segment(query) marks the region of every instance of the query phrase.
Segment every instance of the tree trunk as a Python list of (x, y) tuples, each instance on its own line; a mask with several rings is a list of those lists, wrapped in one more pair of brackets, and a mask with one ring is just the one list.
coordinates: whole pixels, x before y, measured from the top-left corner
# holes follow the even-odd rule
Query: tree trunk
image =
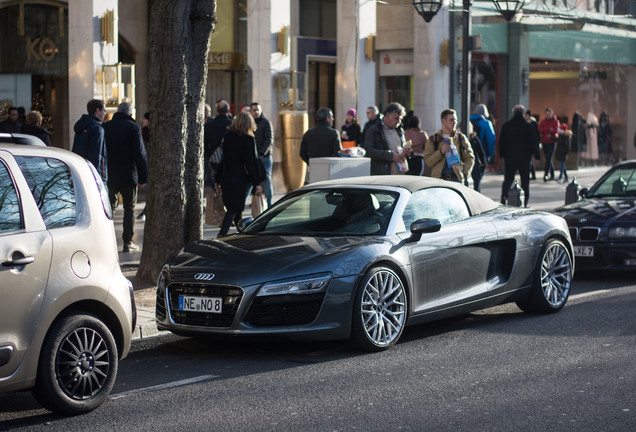
[(216, 21), (216, 2), (195, 0), (151, 0), (149, 6), (149, 32), (148, 73), (150, 117), (149, 176), (147, 195), (147, 206), (143, 250), (137, 276), (146, 282), (155, 282), (162, 265), (167, 258), (186, 244), (202, 237), (203, 213), (203, 116), (204, 98), (207, 82), (209, 40)]

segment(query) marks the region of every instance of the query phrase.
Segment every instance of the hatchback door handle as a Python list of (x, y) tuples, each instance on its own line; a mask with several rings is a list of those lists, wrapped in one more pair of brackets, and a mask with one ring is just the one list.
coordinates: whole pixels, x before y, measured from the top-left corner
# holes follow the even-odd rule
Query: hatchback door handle
[(6, 267), (18, 267), (33, 263), (34, 261), (34, 257), (30, 256), (25, 256), (27, 257), (18, 258), (2, 262), (2, 265)]

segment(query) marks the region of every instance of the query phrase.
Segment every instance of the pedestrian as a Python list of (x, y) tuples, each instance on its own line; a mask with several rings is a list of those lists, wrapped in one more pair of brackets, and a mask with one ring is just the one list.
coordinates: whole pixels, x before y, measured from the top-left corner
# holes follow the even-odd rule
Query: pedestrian
[(405, 143), (404, 133), (401, 126), (401, 122), (406, 113), (405, 108), (400, 104), (395, 102), (387, 105), (384, 110), (381, 120), (374, 126), (369, 129), (365, 135), (364, 147), (366, 151), (366, 156), (371, 159), (370, 175), (405, 174), (408, 170), (408, 164), (405, 157), (410, 156), (411, 150), (405, 147)]
[(494, 167), (495, 159), (496, 136), (493, 124), (489, 118), (490, 116), (489, 112), (485, 104), (479, 104), (475, 107), (473, 115), (470, 116), (470, 122), (472, 123), (473, 129), (479, 138), (486, 155), (487, 163), (488, 167)]
[(210, 105), (206, 103), (204, 106), (204, 124), (207, 123), (213, 119), (212, 115), (212, 110)]
[(83, 114), (74, 126), (74, 130), (75, 134), (73, 144), (72, 151), (78, 154), (91, 162), (94, 166), (104, 182), (108, 180), (107, 153), (102, 122), (105, 116), (106, 112), (103, 101), (98, 99), (93, 99), (87, 103), (87, 114)]
[(221, 143), (223, 137), (232, 121), (232, 117), (230, 113), (230, 104), (224, 100), (219, 100), (216, 105), (216, 116), (211, 120), (204, 124), (204, 185), (211, 187), (215, 184), (216, 180), (215, 178), (218, 173), (220, 160), (212, 160), (212, 156)]
[(257, 102), (250, 103), (250, 113), (254, 119), (256, 124), (255, 139), (258, 157), (261, 161), (265, 171), (266, 177), (262, 184), (263, 189), (267, 202), (267, 206), (270, 207), (272, 203), (273, 191), (272, 177), (273, 155), (273, 144), (272, 123), (263, 115), (261, 105)]
[(608, 113), (604, 111), (601, 115), (599, 120), (598, 135), (598, 149), (602, 164), (612, 164), (612, 156), (613, 152), (612, 145), (612, 129), (610, 125), (610, 122)]
[(362, 132), (361, 143), (364, 144), (366, 135), (368, 130), (377, 124), (381, 120), (381, 116), (379, 114), (379, 110), (377, 106), (368, 106), (366, 110), (367, 121), (364, 126)]
[(341, 127), (341, 139), (344, 147), (344, 142), (348, 141), (352, 144), (347, 147), (352, 147), (359, 146), (362, 142), (362, 132), (360, 124), (356, 117), (357, 113), (355, 109), (349, 109), (346, 114), (346, 116), (343, 124)]
[(454, 109), (444, 109), (441, 114), (441, 121), (442, 125), (441, 129), (427, 140), (424, 151), (424, 158), (427, 169), (430, 167), (430, 176), (436, 178), (465, 183), (472, 171), (475, 161), (475, 157), (468, 139), (466, 136), (457, 130), (457, 115)]
[(28, 113), (25, 118), (25, 123), (22, 127), (22, 133), (32, 135), (37, 137), (48, 146), (51, 146), (50, 136), (47, 130), (41, 127), (42, 123), (42, 116), (40, 112), (35, 110)]
[(538, 129), (541, 137), (540, 139), (545, 159), (544, 176), (544, 183), (555, 178), (552, 159), (555, 147), (558, 137), (559, 123), (551, 108), (546, 108), (545, 113), (545, 117), (539, 122)]
[[(536, 145), (538, 148), (540, 145), (540, 135), (538, 129), (538, 123), (536, 119), (532, 114), (531, 110), (527, 109), (524, 115), (525, 119), (529, 122), (532, 127), (534, 133)], [(534, 160), (531, 156), (530, 161), (530, 180), (536, 180), (536, 172), (534, 162)]]
[(22, 125), (23, 125), (19, 120), (19, 115), (18, 108), (13, 106), (8, 109), (8, 118), (4, 121), (0, 123), (0, 132), (11, 133), (21, 133)]
[(123, 252), (131, 252), (140, 249), (134, 242), (134, 220), (135, 206), (137, 201), (138, 185), (143, 187), (147, 182), (147, 157), (142, 136), (141, 128), (132, 117), (132, 110), (130, 102), (124, 102), (119, 104), (117, 111), (113, 116), (112, 120), (105, 122), (103, 126), (108, 158), (108, 183), (109, 197), (113, 214), (118, 206), (120, 195), (124, 207), (123, 230)]
[(519, 104), (513, 108), (513, 114), (512, 118), (503, 124), (500, 134), (499, 143), (499, 157), (504, 160), (504, 177), (501, 194), (501, 203), (505, 204), (516, 173), (519, 173), (521, 185), (525, 195), (523, 204), (527, 207), (530, 195), (529, 182), (530, 159), (533, 155), (538, 161), (540, 158), (540, 151), (531, 124), (525, 119), (524, 114), (526, 110), (524, 106)]
[(306, 131), (302, 138), (300, 148), (300, 157), (308, 166), (310, 158), (327, 157), (335, 157), (342, 148), (341, 144), (340, 135), (332, 126), (334, 119), (332, 109), (324, 107), (317, 110), (316, 115), (316, 126)]
[(559, 132), (558, 139), (555, 152), (555, 158), (560, 164), (560, 174), (556, 182), (561, 182), (568, 183), (568, 178), (566, 165), (567, 157), (571, 147), (572, 135), (573, 135), (571, 131), (567, 129), (567, 124), (561, 122)]
[(245, 207), (247, 189), (251, 185), (257, 194), (263, 192), (257, 166), (258, 161), (256, 151), (255, 132), (257, 127), (253, 117), (248, 113), (240, 112), (232, 121), (223, 139), (222, 147), (223, 155), (218, 177), (215, 179), (223, 192), (223, 202), (226, 208), (226, 213), (217, 237), (222, 237), (227, 235), (233, 221), (237, 226)]
[(407, 174), (420, 176), (424, 175), (425, 168), (424, 159), (424, 146), (429, 137), (426, 131), (421, 130), (421, 122), (418, 116), (414, 115), (413, 112), (409, 112), (404, 120), (404, 133), (407, 146), (410, 140), (411, 155), (407, 160), (409, 169), (408, 169)]
[(486, 157), (480, 138), (474, 130), (471, 122), (468, 122), (468, 138), (475, 157), (475, 162), (471, 174), (473, 181), (473, 187), (476, 191), (480, 191), (481, 182), (487, 163)]

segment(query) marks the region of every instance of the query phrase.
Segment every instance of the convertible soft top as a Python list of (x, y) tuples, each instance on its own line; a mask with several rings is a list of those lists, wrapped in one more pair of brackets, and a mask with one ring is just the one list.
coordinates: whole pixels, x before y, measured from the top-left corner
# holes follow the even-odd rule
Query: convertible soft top
[(428, 177), (404, 175), (384, 175), (380, 176), (373, 176), (353, 177), (337, 179), (313, 183), (305, 186), (301, 189), (321, 188), (328, 187), (346, 186), (367, 187), (393, 187), (404, 188), (412, 193), (418, 190), (435, 187), (443, 187), (453, 189), (457, 191), (464, 197), (470, 208), (471, 214), (476, 215), (497, 208), (500, 204), (478, 192), (457, 182), (449, 181)]

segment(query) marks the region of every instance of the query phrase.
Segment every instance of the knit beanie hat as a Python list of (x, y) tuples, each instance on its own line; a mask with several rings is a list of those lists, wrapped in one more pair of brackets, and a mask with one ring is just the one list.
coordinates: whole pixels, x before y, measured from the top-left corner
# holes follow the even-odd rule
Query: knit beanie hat
[(350, 115), (355, 118), (357, 113), (355, 109), (350, 109), (347, 111), (347, 115)]

